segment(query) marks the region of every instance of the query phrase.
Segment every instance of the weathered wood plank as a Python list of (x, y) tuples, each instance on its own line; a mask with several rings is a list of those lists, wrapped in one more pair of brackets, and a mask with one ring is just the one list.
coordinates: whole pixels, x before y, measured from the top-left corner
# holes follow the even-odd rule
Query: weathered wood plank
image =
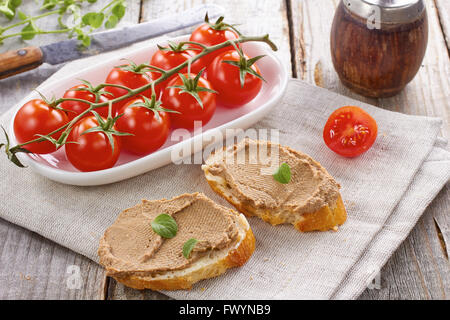
[(434, 0), (435, 2), (436, 7), (438, 11), (438, 15), (442, 30), (444, 34), (447, 46), (450, 52), (450, 2), (446, 0)]
[[(103, 295), (103, 284), (105, 279), (104, 270), (88, 259), (40, 236), (32, 232), (0, 219), (0, 299), (101, 299)], [(76, 281), (78, 273), (80, 277), (79, 287)]]
[[(287, 69), (291, 71), (291, 59), (286, 4), (284, 0), (244, 1), (235, 0), (231, 1), (224, 1), (216, 0), (207, 2), (222, 5), (226, 10), (226, 22), (239, 24), (239, 30), (248, 35), (258, 35), (269, 33), (272, 40), (277, 44), (279, 49), (276, 53), (285, 64)], [(143, 21), (151, 20), (163, 14), (179, 12), (204, 2), (199, 0), (191, 1), (161, 0), (143, 0), (142, 16)], [(127, 288), (111, 279), (108, 292), (108, 299), (164, 299), (168, 297), (161, 294), (147, 290), (141, 292)], [(170, 34), (174, 36), (187, 33), (193, 29), (189, 29)]]
[[(103, 268), (91, 261), (32, 232), (0, 219), (0, 299), (105, 299), (106, 278)], [(0, 80), (0, 114), (2, 114), (61, 67), (44, 65), (38, 69), (8, 79)], [(127, 1), (128, 10), (121, 24), (134, 23), (138, 22), (140, 11), (140, 0)], [(64, 39), (66, 35), (45, 35), (28, 42), (37, 45), (41, 45)], [(5, 42), (5, 45), (0, 47), (0, 52), (26, 47), (27, 43), (17, 40)], [(20, 8), (26, 12), (36, 12), (36, 3), (29, 1)], [(57, 21), (45, 19), (39, 22), (42, 28), (53, 28)], [(80, 270), (81, 288), (77, 288), (77, 282), (70, 282), (77, 276), (72, 273)], [(94, 4), (97, 8), (102, 7), (105, 1)]]
[[(428, 50), (421, 69), (416, 77), (400, 95), (387, 99), (369, 99), (354, 93), (341, 84), (332, 64), (329, 43), (330, 31), (335, 9), (340, 0), (321, 0), (319, 6), (318, 1), (308, 0), (287, 0), (290, 2), (293, 40), (295, 51), (294, 65), (299, 77), (311, 83), (328, 89), (390, 110), (407, 113), (440, 117), (444, 119), (443, 135), (449, 138), (450, 130), (450, 96), (450, 62), (445, 41), (440, 27), (438, 13), (433, 1), (427, 1), (430, 29)], [(450, 275), (448, 261), (443, 251), (434, 222), (438, 220), (443, 235), (442, 239), (448, 239), (449, 222), (447, 218), (449, 210), (447, 189), (433, 203), (410, 235), (389, 261), (382, 272), (382, 290), (366, 290), (360, 299), (376, 299), (441, 298), (448, 297), (449, 283), (448, 279)], [(440, 5), (448, 7), (447, 1), (437, 1)]]

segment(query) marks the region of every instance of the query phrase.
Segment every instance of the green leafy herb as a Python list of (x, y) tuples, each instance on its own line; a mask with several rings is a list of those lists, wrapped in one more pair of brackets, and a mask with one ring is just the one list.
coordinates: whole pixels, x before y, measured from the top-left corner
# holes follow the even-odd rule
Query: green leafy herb
[(184, 243), (183, 248), (183, 256), (187, 259), (189, 259), (191, 252), (194, 248), (198, 241), (197, 239), (193, 238), (191, 238)]
[[(17, 37), (20, 37), (24, 40), (32, 40), (36, 35), (58, 33), (66, 33), (69, 38), (76, 37), (84, 47), (88, 47), (91, 43), (90, 34), (103, 26), (108, 29), (114, 28), (125, 15), (127, 4), (126, 0), (109, 0), (104, 7), (98, 11), (92, 10), (91, 5), (98, 0), (42, 0), (40, 9), (47, 12), (34, 16), (26, 14), (18, 9), (22, 2), (21, 0), (0, 0), (0, 15), (2, 14), (12, 22), (8, 25), (0, 27), (0, 45), (5, 39)], [(51, 30), (44, 30), (37, 27), (36, 21), (56, 14), (59, 28)], [(17, 30), (15, 28), (23, 28)]]
[(20, 6), (21, 4), (21, 0), (3, 0), (1, 1), (0, 2), (0, 13), (1, 13), (7, 18), (10, 20), (12, 20), (15, 16), (16, 12), (16, 8)]
[(164, 238), (173, 238), (177, 234), (178, 228), (176, 221), (169, 215), (167, 214), (161, 214), (155, 218), (151, 223), (151, 224), (153, 231), (159, 235)]
[(274, 179), (278, 182), (282, 184), (287, 184), (290, 182), (291, 178), (291, 172), (290, 167), (287, 163), (283, 163), (273, 175)]
[(90, 12), (86, 14), (82, 17), (82, 19), (83, 23), (90, 26), (95, 29), (99, 28), (102, 24), (105, 17), (105, 16), (102, 12), (98, 13), (94, 12)]

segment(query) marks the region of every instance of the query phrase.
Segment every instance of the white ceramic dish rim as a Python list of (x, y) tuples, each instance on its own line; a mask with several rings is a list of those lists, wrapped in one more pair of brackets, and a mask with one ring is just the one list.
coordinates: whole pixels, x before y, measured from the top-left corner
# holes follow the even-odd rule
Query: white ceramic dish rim
[[(185, 145), (194, 146), (192, 154), (202, 150), (205, 145), (205, 141), (209, 141), (219, 131), (224, 134), (225, 129), (247, 127), (259, 120), (267, 113), (284, 94), (287, 88), (288, 80), (288, 76), (287, 71), (284, 65), (278, 57), (264, 47), (265, 55), (270, 56), (273, 60), (277, 62), (281, 81), (279, 88), (278, 94), (272, 96), (265, 104), (250, 112), (219, 126), (193, 136), (190, 138), (170, 146), (166, 147), (146, 156), (137, 159), (108, 169), (90, 172), (73, 172), (49, 166), (34, 160), (26, 154), (19, 154), (17, 155), (22, 162), (36, 172), (52, 180), (67, 184), (83, 186), (103, 185), (131, 178), (167, 164), (167, 155), (170, 155), (175, 147), (182, 149)], [(67, 81), (89, 72), (100, 67), (97, 65), (93, 65), (84, 68), (76, 73), (51, 82), (40, 88), (41, 91), (45, 91), (57, 82)], [(16, 113), (25, 101), (39, 97), (37, 93), (33, 91), (14, 107), (15, 109), (10, 121), (9, 132), (11, 143), (16, 144), (13, 127), (13, 123)], [(132, 55), (156, 45), (151, 43), (147, 46), (136, 48), (130, 48), (126, 55)], [(187, 36), (181, 36), (170, 39), (166, 39), (160, 42), (164, 43), (169, 40), (174, 41), (183, 41), (187, 39)], [(102, 65), (115, 61), (118, 57), (112, 57), (102, 61)], [(262, 47), (268, 45), (261, 43), (253, 43), (251, 44)], [(252, 117), (259, 118), (255, 121), (251, 120)], [(148, 164), (154, 161), (153, 166)], [(144, 167), (147, 163), (147, 169)]]

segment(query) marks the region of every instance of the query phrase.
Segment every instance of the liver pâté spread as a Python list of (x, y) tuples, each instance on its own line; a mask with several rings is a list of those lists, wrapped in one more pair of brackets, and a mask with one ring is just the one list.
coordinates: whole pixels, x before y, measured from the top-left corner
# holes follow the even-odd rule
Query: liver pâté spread
[[(206, 177), (226, 186), (224, 191), (236, 202), (251, 206), (259, 210), (273, 210), (287, 212), (291, 216), (298, 214), (310, 213), (319, 210), (326, 205), (333, 206), (339, 197), (339, 185), (327, 171), (317, 162), (307, 155), (284, 146), (265, 141), (257, 141), (249, 139), (245, 139), (239, 143), (217, 152), (208, 159), (203, 167)], [(276, 181), (270, 173), (262, 174), (260, 169), (272, 167), (272, 147), (278, 147), (278, 164), (286, 163), (290, 166), (291, 174), (291, 181), (285, 185)], [(266, 145), (262, 154), (259, 150), (265, 143)], [(265, 156), (269, 161), (262, 161), (261, 154)], [(286, 218), (289, 223), (289, 217)]]
[[(144, 200), (139, 204), (122, 212), (112, 226), (108, 228), (100, 242), (98, 253), (100, 257), (100, 263), (105, 266), (109, 275), (139, 274), (152, 275), (167, 271), (182, 270), (213, 250), (219, 250), (231, 246), (238, 238), (237, 214), (232, 210), (218, 205), (204, 195), (199, 193), (181, 195), (175, 198), (151, 201)], [(174, 218), (178, 226), (178, 231), (175, 237), (168, 239), (163, 238), (152, 230), (151, 223), (156, 217), (164, 212)], [(182, 251), (184, 243), (192, 237), (198, 240), (188, 259), (183, 256)]]

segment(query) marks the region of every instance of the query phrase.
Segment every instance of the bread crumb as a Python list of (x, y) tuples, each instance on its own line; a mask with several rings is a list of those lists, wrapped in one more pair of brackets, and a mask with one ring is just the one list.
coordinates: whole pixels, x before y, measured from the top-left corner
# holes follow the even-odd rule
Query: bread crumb
[(336, 232), (338, 231), (338, 226), (335, 226), (331, 229)]
[(266, 257), (262, 260), (264, 261), (265, 261), (265, 262), (269, 260), (270, 259)]
[(253, 280), (253, 278), (254, 277), (250, 276), (250, 280)]
[(203, 287), (200, 289), (202, 292), (206, 290), (206, 289), (207, 288)]
[(29, 280), (27, 281), (33, 280), (33, 277), (29, 275), (24, 275), (23, 273), (19, 272), (19, 273), (21, 280)]

